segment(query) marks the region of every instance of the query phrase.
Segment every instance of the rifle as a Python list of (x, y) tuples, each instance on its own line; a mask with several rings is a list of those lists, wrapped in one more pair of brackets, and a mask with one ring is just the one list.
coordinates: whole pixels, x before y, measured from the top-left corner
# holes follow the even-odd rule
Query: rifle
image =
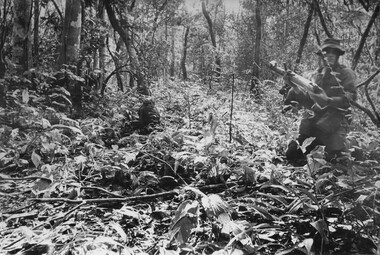
[(318, 110), (322, 110), (327, 107), (329, 102), (329, 98), (326, 94), (324, 90), (320, 88), (317, 84), (301, 76), (290, 70), (283, 69), (278, 66), (276, 61), (271, 61), (268, 65), (269, 68), (276, 73), (284, 77), (287, 77), (289, 85), (297, 90), (301, 91), (308, 94), (315, 104), (312, 108), (317, 107)]

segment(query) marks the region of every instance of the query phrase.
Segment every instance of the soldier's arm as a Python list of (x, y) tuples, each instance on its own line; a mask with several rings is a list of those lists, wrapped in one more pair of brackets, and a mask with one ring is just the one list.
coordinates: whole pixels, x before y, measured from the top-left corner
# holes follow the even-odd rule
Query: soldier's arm
[(340, 83), (343, 88), (344, 92), (342, 95), (330, 97), (329, 101), (329, 105), (334, 107), (341, 108), (348, 108), (350, 105), (350, 101), (352, 101), (356, 100), (357, 95), (356, 86), (356, 76), (354, 72), (350, 69), (349, 68), (345, 68), (341, 70), (341, 75), (339, 76), (340, 80), (341, 78)]

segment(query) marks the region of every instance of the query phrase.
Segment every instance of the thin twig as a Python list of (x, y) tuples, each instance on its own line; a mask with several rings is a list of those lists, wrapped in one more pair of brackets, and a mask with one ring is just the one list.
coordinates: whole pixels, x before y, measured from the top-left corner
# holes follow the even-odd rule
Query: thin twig
[(355, 101), (351, 101), (350, 99), (350, 103), (354, 106), (366, 113), (367, 115), (371, 120), (377, 127), (380, 127), (380, 119), (377, 119), (373, 113), (367, 108), (363, 106)]
[(63, 14), (62, 14), (61, 10), (60, 10), (58, 5), (57, 4), (54, 0), (52, 0), (53, 5), (55, 6), (56, 10), (58, 13), (62, 21), (64, 20)]
[(357, 87), (355, 88), (358, 88), (370, 83), (370, 81), (371, 81), (380, 73), (380, 69), (377, 69), (371, 76), (359, 84), (355, 86)]
[(11, 214), (16, 213), (23, 210), (31, 207), (37, 204), (37, 202), (33, 202), (35, 203), (32, 203), (28, 205), (21, 207), (17, 209), (12, 210), (10, 211), (2, 212), (2, 214)]

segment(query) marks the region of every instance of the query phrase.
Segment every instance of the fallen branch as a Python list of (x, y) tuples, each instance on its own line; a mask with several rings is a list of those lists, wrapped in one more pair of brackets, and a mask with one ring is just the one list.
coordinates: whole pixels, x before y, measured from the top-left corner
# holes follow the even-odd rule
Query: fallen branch
[(10, 211), (0, 212), (4, 215), (5, 214), (13, 214), (24, 210), (33, 206), (37, 204), (35, 201), (34, 203), (32, 203), (28, 205), (21, 207)]
[(53, 182), (52, 181), (50, 178), (39, 176), (28, 176), (28, 177), (12, 178), (1, 178), (0, 176), (0, 182), (1, 180), (10, 181), (15, 181), (32, 180), (38, 180), (36, 179), (44, 180), (49, 182)]
[(32, 201), (39, 202), (51, 203), (62, 202), (74, 204), (82, 203), (86, 204), (93, 203), (100, 203), (121, 202), (133, 201), (151, 199), (162, 197), (173, 196), (178, 194), (178, 192), (176, 191), (167, 191), (169, 192), (164, 192), (155, 194), (151, 194), (147, 195), (137, 196), (118, 198), (105, 198), (93, 199), (75, 200), (64, 198), (36, 198), (32, 199)]
[(376, 116), (367, 108), (354, 101), (350, 101), (351, 104), (361, 110), (366, 113), (373, 123), (378, 127), (380, 127), (380, 120), (376, 118)]
[(121, 195), (117, 194), (114, 193), (99, 187), (95, 187), (85, 186), (84, 187), (80, 187), (80, 189), (96, 190), (103, 192), (114, 197), (119, 198), (125, 198)]
[[(64, 220), (57, 221), (57, 223), (52, 227), (56, 227), (57, 226), (64, 221), (67, 217), (68, 216), (75, 211), (80, 207), (86, 203), (79, 203), (81, 204), (77, 205), (63, 215), (59, 215), (58, 217), (54, 218), (54, 220), (62, 219)], [(9, 244), (6, 245), (2, 247), (4, 249), (10, 247), (26, 238), (26, 235), (23, 235), (23, 236), (15, 240)], [(35, 230), (39, 228), (44, 226), (45, 225), (49, 223), (43, 222), (39, 224), (31, 229), (31, 230)], [(34, 202), (33, 206), (35, 204)]]

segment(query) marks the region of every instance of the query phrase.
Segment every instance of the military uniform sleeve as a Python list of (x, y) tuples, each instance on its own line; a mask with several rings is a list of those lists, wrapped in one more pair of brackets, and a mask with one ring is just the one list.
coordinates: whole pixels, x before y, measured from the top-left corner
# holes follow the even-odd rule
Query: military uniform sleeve
[(356, 85), (356, 75), (354, 71), (349, 68), (344, 68), (341, 70), (341, 74), (339, 78), (341, 80), (341, 84), (343, 87), (346, 93), (346, 96), (351, 100), (356, 100), (357, 96)]
[(298, 106), (307, 108), (311, 108), (312, 104), (313, 106), (313, 102), (310, 98), (309, 95), (302, 92), (298, 93), (297, 94), (293, 88), (291, 88), (288, 93), (284, 103), (286, 105), (291, 105), (294, 107), (298, 107)]

